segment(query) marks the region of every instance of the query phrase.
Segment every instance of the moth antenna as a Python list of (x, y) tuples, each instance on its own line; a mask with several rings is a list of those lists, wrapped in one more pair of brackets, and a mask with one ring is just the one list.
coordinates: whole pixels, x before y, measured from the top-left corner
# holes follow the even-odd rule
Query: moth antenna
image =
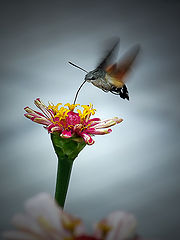
[(77, 99), (77, 95), (78, 96), (80, 90), (85, 83), (86, 81), (85, 79), (82, 84), (80, 86), (76, 93), (75, 98), (73, 103), (74, 105)]
[(89, 72), (84, 69), (73, 63), (69, 61), (68, 63), (77, 68), (87, 73)]

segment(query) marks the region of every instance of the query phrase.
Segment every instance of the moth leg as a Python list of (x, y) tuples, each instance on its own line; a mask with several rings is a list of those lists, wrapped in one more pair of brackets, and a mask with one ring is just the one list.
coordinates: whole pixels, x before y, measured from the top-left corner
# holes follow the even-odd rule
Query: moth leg
[(109, 90), (104, 89), (102, 88), (103, 91), (107, 93)]
[(119, 95), (119, 93), (115, 91), (111, 90), (110, 91), (111, 93), (115, 95)]

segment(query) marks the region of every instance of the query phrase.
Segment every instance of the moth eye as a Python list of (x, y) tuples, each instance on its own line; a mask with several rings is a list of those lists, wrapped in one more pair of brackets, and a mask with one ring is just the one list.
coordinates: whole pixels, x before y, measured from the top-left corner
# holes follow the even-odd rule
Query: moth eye
[(95, 80), (96, 79), (93, 75), (93, 77), (91, 77), (91, 80)]

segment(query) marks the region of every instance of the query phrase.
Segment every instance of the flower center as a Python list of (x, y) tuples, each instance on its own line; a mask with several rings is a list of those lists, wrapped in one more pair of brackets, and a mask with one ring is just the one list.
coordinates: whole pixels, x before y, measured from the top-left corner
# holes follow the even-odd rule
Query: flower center
[(64, 105), (64, 107), (61, 106), (59, 109), (59, 106), (63, 104), (59, 103), (56, 105), (51, 104), (47, 107), (53, 112), (54, 116), (53, 119), (51, 121), (61, 127), (63, 127), (61, 128), (68, 131), (72, 129), (73, 129), (74, 126), (78, 124), (82, 124), (82, 129), (86, 129), (89, 125), (88, 126), (88, 121), (92, 113), (92, 115), (94, 115), (96, 110), (95, 108), (94, 110), (92, 104), (86, 105), (82, 105), (80, 106), (84, 109), (83, 110), (77, 109), (77, 113), (75, 112), (74, 111), (77, 106), (79, 106), (79, 104), (70, 104), (68, 103)]
[(67, 125), (71, 125), (75, 126), (76, 124), (80, 124), (81, 120), (81, 119), (78, 113), (75, 113), (71, 111), (67, 113), (68, 117), (67, 115), (66, 120)]

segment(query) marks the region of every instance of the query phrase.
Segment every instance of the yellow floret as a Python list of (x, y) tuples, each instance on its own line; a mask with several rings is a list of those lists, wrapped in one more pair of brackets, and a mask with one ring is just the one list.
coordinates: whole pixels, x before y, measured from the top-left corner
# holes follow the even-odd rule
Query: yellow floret
[[(74, 109), (78, 106), (80, 106), (80, 104), (74, 104), (66, 103), (63, 108), (62, 106), (59, 110), (59, 106), (63, 104), (61, 103), (56, 104), (58, 105), (49, 104), (48, 109), (52, 109), (55, 115), (55, 117), (57, 117), (60, 119), (58, 120), (66, 119), (68, 112), (73, 111), (74, 111)], [(93, 105), (91, 103), (88, 105), (81, 105), (81, 106), (83, 109), (83, 111), (79, 110), (81, 109), (77, 109), (77, 111), (81, 119), (83, 120), (87, 118), (92, 114), (93, 116), (95, 113), (96, 109), (93, 109)], [(68, 107), (68, 109), (66, 108), (64, 107)]]
[(93, 109), (93, 105), (91, 103), (88, 105), (82, 105), (80, 106), (84, 108), (82, 115), (83, 118), (86, 118), (86, 116), (91, 114), (94, 115), (96, 110), (97, 109)]
[(59, 111), (58, 109), (58, 111), (55, 116), (55, 117), (59, 117), (59, 120), (64, 119), (66, 119), (68, 112), (70, 112), (70, 110), (63, 107), (61, 107)]
[(59, 111), (58, 109), (61, 104), (62, 106), (62, 103), (58, 103), (57, 105), (50, 104), (48, 107), (48, 109), (52, 109), (55, 114)]
[(72, 104), (68, 103), (63, 106), (68, 106), (68, 107), (70, 111), (74, 111), (74, 109), (78, 106), (80, 106), (80, 104)]

